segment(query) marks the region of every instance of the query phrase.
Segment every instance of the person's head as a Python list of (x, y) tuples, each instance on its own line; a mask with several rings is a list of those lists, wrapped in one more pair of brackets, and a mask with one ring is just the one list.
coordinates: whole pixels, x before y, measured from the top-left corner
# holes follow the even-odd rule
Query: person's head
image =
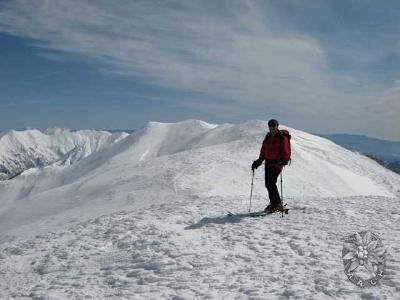
[(269, 131), (269, 132), (273, 134), (277, 132), (278, 131), (279, 123), (276, 119), (272, 119), (268, 121)]

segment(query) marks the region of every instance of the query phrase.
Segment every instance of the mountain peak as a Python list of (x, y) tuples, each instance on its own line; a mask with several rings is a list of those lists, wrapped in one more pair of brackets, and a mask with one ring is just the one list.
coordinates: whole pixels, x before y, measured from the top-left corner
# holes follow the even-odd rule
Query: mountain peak
[(47, 134), (48, 135), (58, 134), (67, 133), (71, 132), (71, 130), (67, 128), (57, 127), (50, 127), (52, 128), (48, 128), (43, 131), (43, 133)]

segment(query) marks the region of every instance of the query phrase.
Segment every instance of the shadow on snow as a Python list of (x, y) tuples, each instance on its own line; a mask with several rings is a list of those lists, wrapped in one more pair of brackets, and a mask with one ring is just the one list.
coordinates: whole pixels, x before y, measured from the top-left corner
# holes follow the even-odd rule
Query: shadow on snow
[(228, 214), (224, 216), (216, 217), (205, 217), (203, 218), (198, 222), (189, 226), (185, 227), (185, 230), (194, 229), (200, 228), (204, 226), (208, 226), (214, 224), (238, 223), (242, 221), (242, 219), (250, 217), (261, 217), (259, 214), (263, 212), (250, 212), (252, 213), (232, 214)]

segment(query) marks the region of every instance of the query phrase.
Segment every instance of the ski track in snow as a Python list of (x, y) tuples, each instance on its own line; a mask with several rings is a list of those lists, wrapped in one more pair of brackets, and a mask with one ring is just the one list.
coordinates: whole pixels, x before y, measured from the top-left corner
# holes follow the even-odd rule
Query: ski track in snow
[[(59, 232), (37, 236), (29, 240), (2, 244), (0, 248), (0, 299), (398, 299), (400, 288), (399, 274), (400, 270), (399, 248), (400, 238), (398, 199), (379, 197), (313, 198), (289, 198), (290, 212), (283, 219), (277, 214), (259, 218), (226, 217), (227, 208), (235, 212), (247, 212), (248, 198), (233, 198), (187, 196), (183, 201), (175, 201), (136, 211), (124, 211), (91, 219)], [(341, 255), (343, 240), (348, 234), (367, 228), (379, 233), (388, 252), (386, 272), (378, 287), (367, 289), (360, 289), (348, 281), (344, 273)], [(253, 207), (260, 209), (265, 205), (264, 201), (258, 198), (253, 201)], [(360, 202), (364, 208), (360, 211)]]

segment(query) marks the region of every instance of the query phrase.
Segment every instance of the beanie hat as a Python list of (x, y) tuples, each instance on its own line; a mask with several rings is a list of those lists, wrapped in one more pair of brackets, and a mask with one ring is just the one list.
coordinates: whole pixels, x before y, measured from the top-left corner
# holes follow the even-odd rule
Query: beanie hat
[(271, 127), (279, 126), (279, 122), (275, 119), (272, 119), (268, 121), (268, 126)]

